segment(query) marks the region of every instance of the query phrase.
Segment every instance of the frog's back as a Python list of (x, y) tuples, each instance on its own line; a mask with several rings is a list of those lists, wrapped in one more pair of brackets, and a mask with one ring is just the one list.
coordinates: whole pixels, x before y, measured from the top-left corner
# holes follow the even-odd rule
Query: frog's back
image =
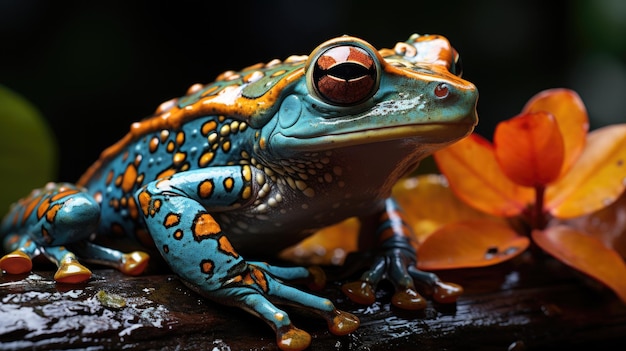
[(101, 206), (101, 220), (99, 231), (121, 234), (136, 233), (142, 229), (138, 222), (140, 209), (134, 198), (135, 191), (153, 180), (166, 178), (176, 173), (201, 168), (243, 164), (250, 164), (253, 144), (258, 135), (258, 127), (264, 123), (263, 119), (272, 114), (274, 103), (282, 91), (303, 74), (302, 64), (306, 56), (293, 56), (284, 61), (275, 60), (268, 63), (251, 66), (239, 72), (229, 71), (223, 73), (212, 83), (206, 85), (196, 84), (191, 86), (185, 96), (167, 101), (161, 104), (153, 116), (132, 124), (130, 132), (121, 140), (104, 151), (101, 156), (80, 179), (78, 184), (84, 186)]

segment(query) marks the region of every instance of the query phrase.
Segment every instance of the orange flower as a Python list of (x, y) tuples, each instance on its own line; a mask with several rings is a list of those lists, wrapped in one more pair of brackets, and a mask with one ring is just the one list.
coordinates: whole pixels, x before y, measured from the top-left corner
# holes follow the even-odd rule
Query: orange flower
[[(576, 217), (591, 215), (615, 202), (624, 191), (626, 184), (626, 124), (607, 126), (588, 133), (588, 116), (580, 97), (573, 91), (565, 89), (551, 89), (539, 93), (530, 100), (519, 115), (498, 124), (495, 130), (493, 144), (476, 134), (434, 154), (437, 165), (448, 180), (452, 191), (469, 206), (494, 216), (521, 218), (531, 229), (527, 234), (543, 250), (566, 264), (604, 283), (626, 303), (626, 265), (622, 257), (596, 237), (570, 225), (557, 224)], [(480, 231), (482, 236), (499, 238), (499, 231), (506, 229), (483, 222), (474, 222), (473, 231)], [(444, 235), (435, 233), (427, 238), (422, 245), (429, 247), (428, 240), (445, 241), (455, 235), (451, 232)]]

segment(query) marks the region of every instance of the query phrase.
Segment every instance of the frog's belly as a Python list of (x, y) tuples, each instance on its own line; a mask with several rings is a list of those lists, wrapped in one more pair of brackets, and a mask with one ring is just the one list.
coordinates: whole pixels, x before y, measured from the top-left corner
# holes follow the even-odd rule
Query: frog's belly
[(236, 250), (243, 255), (272, 255), (288, 247), (296, 244), (320, 229), (339, 222), (349, 217), (366, 215), (376, 212), (381, 208), (379, 202), (362, 202), (346, 208), (336, 209), (321, 209), (301, 208), (286, 208), (261, 214), (250, 211), (226, 212), (215, 215), (215, 219), (220, 223), (222, 230), (229, 238)]

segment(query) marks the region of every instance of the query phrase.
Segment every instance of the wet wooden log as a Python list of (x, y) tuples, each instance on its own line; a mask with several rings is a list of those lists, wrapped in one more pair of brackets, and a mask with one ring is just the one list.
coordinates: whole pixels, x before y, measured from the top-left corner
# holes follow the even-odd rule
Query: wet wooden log
[[(313, 335), (311, 350), (532, 350), (577, 348), (626, 346), (626, 307), (611, 292), (590, 284), (567, 268), (549, 260), (532, 264), (508, 263), (493, 267), (445, 272), (439, 275), (446, 280), (465, 285), (466, 292), (454, 305), (441, 305), (431, 302), (424, 311), (414, 312), (401, 311), (389, 305), (393, 287), (383, 284), (377, 294), (378, 300), (374, 305), (365, 307), (353, 303), (341, 295), (337, 281), (318, 293), (335, 301), (339, 308), (352, 312), (361, 318), (362, 326), (350, 336), (338, 337), (329, 333), (324, 322), (307, 313), (287, 308), (297, 326)], [(153, 350), (276, 350), (273, 332), (258, 319), (238, 309), (219, 305), (200, 297), (188, 289), (174, 276), (169, 274), (127, 277), (114, 270), (94, 270), (94, 277), (86, 284), (66, 285), (52, 283), (52, 271), (41, 271), (21, 277), (3, 275), (0, 279), (0, 350), (111, 349)]]

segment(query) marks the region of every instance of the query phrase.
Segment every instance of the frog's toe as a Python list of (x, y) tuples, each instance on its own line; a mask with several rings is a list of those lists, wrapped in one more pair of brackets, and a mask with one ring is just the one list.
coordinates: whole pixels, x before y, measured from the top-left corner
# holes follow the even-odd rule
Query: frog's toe
[(411, 288), (407, 288), (405, 289), (396, 291), (391, 300), (393, 305), (399, 308), (407, 310), (419, 310), (424, 309), (427, 305), (426, 299), (421, 296), (418, 292)]
[(440, 303), (452, 303), (456, 302), (459, 296), (463, 294), (463, 289), (460, 285), (453, 283), (447, 282), (437, 281), (434, 288), (433, 297), (434, 300)]
[(363, 281), (354, 281), (343, 284), (341, 288), (342, 292), (351, 300), (356, 303), (366, 305), (372, 305), (375, 301), (375, 294), (374, 289), (370, 283)]
[(74, 284), (81, 283), (91, 278), (91, 271), (78, 262), (74, 257), (67, 257), (61, 261), (57, 270), (54, 276), (55, 281), (62, 283)]
[(148, 265), (150, 257), (147, 253), (140, 251), (134, 251), (134, 252), (123, 254), (119, 268), (120, 271), (125, 274), (135, 276), (139, 275), (144, 272)]
[(277, 338), (277, 344), (280, 349), (286, 351), (298, 351), (306, 349), (311, 343), (311, 338), (310, 334), (302, 330), (292, 326), (278, 330), (276, 334)]
[(32, 260), (24, 251), (16, 250), (12, 252), (3, 256), (0, 260), (0, 269), (5, 271), (10, 274), (22, 274), (30, 272), (32, 269)]
[(462, 295), (464, 290), (461, 285), (441, 281), (437, 275), (433, 273), (421, 271), (414, 266), (409, 266), (408, 271), (413, 280), (426, 285), (432, 293), (432, 297), (436, 302), (443, 303), (455, 303), (460, 295)]
[(354, 315), (350, 313), (343, 311), (337, 310), (331, 311), (331, 318), (327, 318), (328, 326), (330, 331), (335, 335), (341, 336), (346, 335), (356, 330), (360, 325), (360, 320)]

